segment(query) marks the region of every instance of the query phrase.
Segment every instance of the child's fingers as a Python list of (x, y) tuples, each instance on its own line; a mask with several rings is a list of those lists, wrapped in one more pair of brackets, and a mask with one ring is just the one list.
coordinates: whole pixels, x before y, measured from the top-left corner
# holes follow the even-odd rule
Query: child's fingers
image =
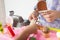
[(34, 20), (37, 20), (38, 19), (36, 15), (33, 14), (32, 16)]

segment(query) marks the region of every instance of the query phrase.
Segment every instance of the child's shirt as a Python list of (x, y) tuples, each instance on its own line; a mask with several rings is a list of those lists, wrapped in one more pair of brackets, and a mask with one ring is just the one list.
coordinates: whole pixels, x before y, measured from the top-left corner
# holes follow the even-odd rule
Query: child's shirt
[[(44, 26), (48, 26), (56, 28), (60, 28), (60, 18), (57, 18), (55, 21), (51, 22), (47, 22), (40, 14), (39, 17), (38, 17), (40, 21), (40, 25), (41, 24)], [(60, 0), (46, 0), (48, 10), (56, 10), (60, 11)]]

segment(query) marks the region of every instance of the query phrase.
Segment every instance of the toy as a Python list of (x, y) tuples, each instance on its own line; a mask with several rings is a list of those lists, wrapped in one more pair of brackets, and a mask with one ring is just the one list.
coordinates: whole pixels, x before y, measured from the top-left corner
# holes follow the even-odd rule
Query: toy
[(48, 26), (50, 30), (57, 31), (55, 32), (60, 32), (60, 29), (56, 28), (51, 28), (53, 27)]
[(30, 37), (29, 40), (36, 40), (36, 38), (34, 37)]
[(29, 40), (36, 40), (36, 38), (32, 37), (31, 36)]
[(0, 32), (3, 33), (4, 31), (3, 26), (2, 28), (2, 23), (0, 23)]
[(7, 26), (7, 28), (9, 32), (12, 36), (13, 38), (15, 35), (15, 34), (11, 26)]
[(60, 29), (59, 28), (55, 28), (48, 26), (50, 30), (57, 32), (56, 33), (56, 37), (57, 35), (58, 40), (60, 40)]

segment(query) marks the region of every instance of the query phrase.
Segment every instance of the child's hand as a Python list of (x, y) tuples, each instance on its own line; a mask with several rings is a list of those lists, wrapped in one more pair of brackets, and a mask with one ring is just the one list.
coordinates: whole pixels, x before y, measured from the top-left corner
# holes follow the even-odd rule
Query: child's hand
[(55, 20), (55, 19), (59, 17), (59, 15), (60, 15), (58, 11), (52, 10), (48, 10), (50, 11), (42, 12), (42, 16), (46, 19), (47, 22), (51, 22)]
[(32, 19), (37, 20), (38, 19), (37, 16), (39, 15), (38, 12), (39, 11), (33, 11), (31, 15), (29, 17), (29, 21), (34, 20)]
[(36, 20), (32, 19), (30, 23), (30, 25), (36, 24)]

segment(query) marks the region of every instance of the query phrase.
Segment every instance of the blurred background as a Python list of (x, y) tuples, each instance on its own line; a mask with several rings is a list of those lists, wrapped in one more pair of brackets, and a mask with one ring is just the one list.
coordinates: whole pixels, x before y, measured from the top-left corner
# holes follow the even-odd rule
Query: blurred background
[[(23, 20), (20, 21), (20, 19), (22, 19), (24, 20), (24, 25), (27, 23), (25, 22), (29, 23), (29, 22), (28, 18), (30, 14), (31, 14), (34, 9), (34, 8), (36, 5), (38, 1), (39, 0), (0, 0), (0, 23), (1, 21), (3, 25), (6, 24), (10, 24), (15, 26), (15, 23), (17, 26), (17, 23), (18, 23), (19, 26), (20, 24), (18, 22), (20, 22)], [(13, 15), (13, 16), (12, 17), (12, 15)], [(22, 17), (23, 18), (21, 18), (21, 17)], [(28, 21), (25, 21), (26, 20)]]
[(6, 15), (7, 17), (9, 15), (9, 11), (12, 11), (13, 10), (15, 15), (19, 15), (23, 17), (25, 19), (27, 19), (29, 15), (30, 13), (31, 15), (32, 10), (33, 12), (34, 7), (36, 4), (38, 0), (4, 0), (5, 7)]

